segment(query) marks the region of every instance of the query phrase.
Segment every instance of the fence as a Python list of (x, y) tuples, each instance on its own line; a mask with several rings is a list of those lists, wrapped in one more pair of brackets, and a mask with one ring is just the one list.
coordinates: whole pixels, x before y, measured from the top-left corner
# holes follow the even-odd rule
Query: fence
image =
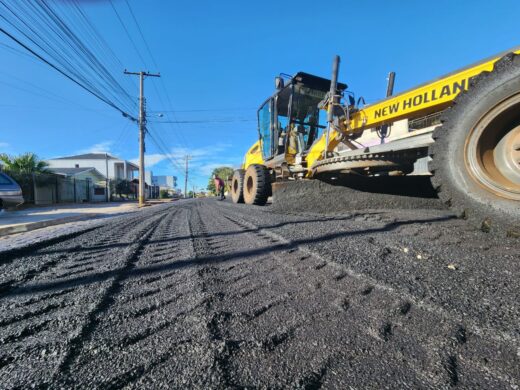
[[(110, 180), (109, 188), (110, 187), (110, 201), (125, 200), (134, 200), (138, 199), (139, 187), (138, 181), (134, 180), (132, 181), (117, 179)], [(146, 199), (155, 199), (159, 198), (160, 194), (160, 190), (159, 186), (150, 186), (146, 183), (145, 188)]]
[(107, 200), (106, 187), (106, 182), (98, 182), (94, 183), (89, 179), (83, 180), (52, 174), (22, 174), (8, 173), (21, 187), (25, 203), (34, 204), (76, 203)]
[(115, 180), (110, 180), (109, 184), (110, 192), (110, 201), (119, 200), (134, 200), (138, 198), (138, 184), (131, 181), (118, 179), (113, 179)]
[[(77, 179), (54, 174), (44, 174), (40, 173), (24, 174), (8, 173), (21, 187), (24, 199), (24, 203), (29, 204), (79, 203), (86, 202), (99, 202), (129, 200), (136, 200), (138, 197), (138, 182), (118, 179), (106, 181), (94, 182), (88, 178), (84, 180)], [(146, 195), (148, 199), (159, 198), (160, 194), (159, 187), (146, 185)]]

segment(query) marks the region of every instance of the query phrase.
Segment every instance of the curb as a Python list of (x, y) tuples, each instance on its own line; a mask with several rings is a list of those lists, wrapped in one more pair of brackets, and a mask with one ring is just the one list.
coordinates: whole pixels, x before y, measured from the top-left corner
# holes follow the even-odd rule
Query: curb
[(73, 222), (91, 219), (103, 216), (103, 214), (95, 213), (97, 214), (87, 214), (60, 218), (35, 222), (24, 223), (6, 227), (0, 228), (0, 236), (5, 236), (13, 234), (25, 232), (35, 230), (46, 227)]

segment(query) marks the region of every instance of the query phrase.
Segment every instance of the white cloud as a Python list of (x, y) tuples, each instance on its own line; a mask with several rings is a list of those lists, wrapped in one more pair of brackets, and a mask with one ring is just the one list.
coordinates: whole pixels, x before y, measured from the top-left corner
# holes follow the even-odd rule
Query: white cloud
[(201, 163), (192, 165), (193, 168), (197, 170), (199, 174), (210, 177), (209, 176), (215, 168), (224, 167), (224, 166), (228, 167), (237, 168), (241, 165), (242, 157), (230, 157), (226, 158), (218, 159), (213, 162)]
[[(177, 172), (177, 174), (181, 174), (184, 166), (184, 158), (189, 155), (191, 157), (189, 165), (191, 171), (195, 170), (199, 173), (206, 175), (211, 174), (211, 169), (208, 174), (209, 166), (215, 165), (216, 167), (225, 165), (229, 166), (230, 164), (225, 157), (225, 154), (223, 160), (223, 153), (232, 146), (228, 144), (218, 144), (214, 145), (191, 149), (179, 147), (172, 148), (169, 154), (158, 153), (145, 155), (145, 165), (147, 169), (152, 167), (163, 161), (168, 160), (170, 168)], [(130, 160), (132, 163), (138, 164), (139, 159), (137, 157)], [(223, 161), (222, 163), (218, 163), (215, 161)]]
[(6, 142), (0, 142), (0, 153), (4, 153), (10, 155), (15, 153), (14, 148), (13, 150), (12, 145)]
[(227, 166), (230, 164), (215, 163), (211, 163), (209, 164), (205, 164), (198, 167), (197, 168), (198, 172), (202, 174), (202, 175), (206, 175), (209, 177), (215, 168), (218, 168), (223, 166)]
[(83, 149), (77, 151), (76, 154), (98, 153), (109, 153), (114, 142), (112, 141), (103, 141), (101, 142), (93, 145), (87, 148)]
[[(184, 159), (186, 155), (192, 156), (189, 162), (190, 180), (191, 185), (196, 185), (204, 189), (213, 169), (224, 166), (238, 168), (242, 162), (244, 156), (236, 156), (234, 151), (232, 145), (223, 143), (214, 145), (200, 147), (191, 149), (178, 147), (172, 148), (170, 154), (158, 153), (145, 155), (145, 162), (146, 170), (153, 170), (154, 174), (163, 174), (174, 175), (178, 177), (178, 185), (182, 187), (184, 174), (185, 161)], [(131, 162), (138, 164), (138, 158), (132, 158)], [(166, 164), (159, 167), (152, 168), (162, 162)]]
[[(145, 154), (145, 169), (147, 170), (155, 165), (168, 158), (165, 154)], [(130, 160), (131, 162), (135, 164), (139, 164), (139, 158), (135, 158)]]
[(213, 156), (230, 148), (233, 145), (227, 144), (218, 144), (192, 149), (178, 147), (176, 148), (172, 148), (171, 153), (172, 157), (180, 159), (185, 157), (184, 156), (188, 155), (195, 159), (204, 157)]

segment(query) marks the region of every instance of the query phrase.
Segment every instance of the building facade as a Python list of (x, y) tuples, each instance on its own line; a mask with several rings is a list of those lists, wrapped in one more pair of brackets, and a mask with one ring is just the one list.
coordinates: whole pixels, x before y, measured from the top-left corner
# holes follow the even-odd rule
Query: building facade
[[(103, 202), (108, 201), (108, 193), (106, 177), (93, 167), (86, 167), (82, 168), (48, 168), (48, 170), (57, 175), (63, 176), (68, 179), (73, 179), (73, 186), (74, 197), (76, 202), (80, 201), (84, 199), (93, 202)], [(87, 182), (87, 186), (78, 185), (75, 183), (82, 183)]]
[(84, 154), (57, 158), (46, 160), (50, 168), (85, 168), (87, 167), (94, 168), (104, 176), (111, 180), (131, 180), (138, 176), (138, 166), (130, 161), (124, 160), (106, 153), (87, 153), (89, 154)]
[(168, 187), (169, 189), (173, 189), (176, 187), (177, 183), (177, 176), (161, 175), (159, 176), (152, 176), (153, 184), (158, 186), (161, 187)]

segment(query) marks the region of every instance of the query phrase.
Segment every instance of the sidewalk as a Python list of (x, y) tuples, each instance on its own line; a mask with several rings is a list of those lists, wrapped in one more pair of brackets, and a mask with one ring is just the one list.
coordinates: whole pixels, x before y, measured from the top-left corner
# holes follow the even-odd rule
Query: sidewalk
[(139, 210), (136, 202), (127, 203), (115, 202), (110, 203), (53, 205), (46, 207), (38, 207), (21, 210), (0, 212), (0, 236), (24, 232), (50, 226), (89, 219), (120, 215)]

